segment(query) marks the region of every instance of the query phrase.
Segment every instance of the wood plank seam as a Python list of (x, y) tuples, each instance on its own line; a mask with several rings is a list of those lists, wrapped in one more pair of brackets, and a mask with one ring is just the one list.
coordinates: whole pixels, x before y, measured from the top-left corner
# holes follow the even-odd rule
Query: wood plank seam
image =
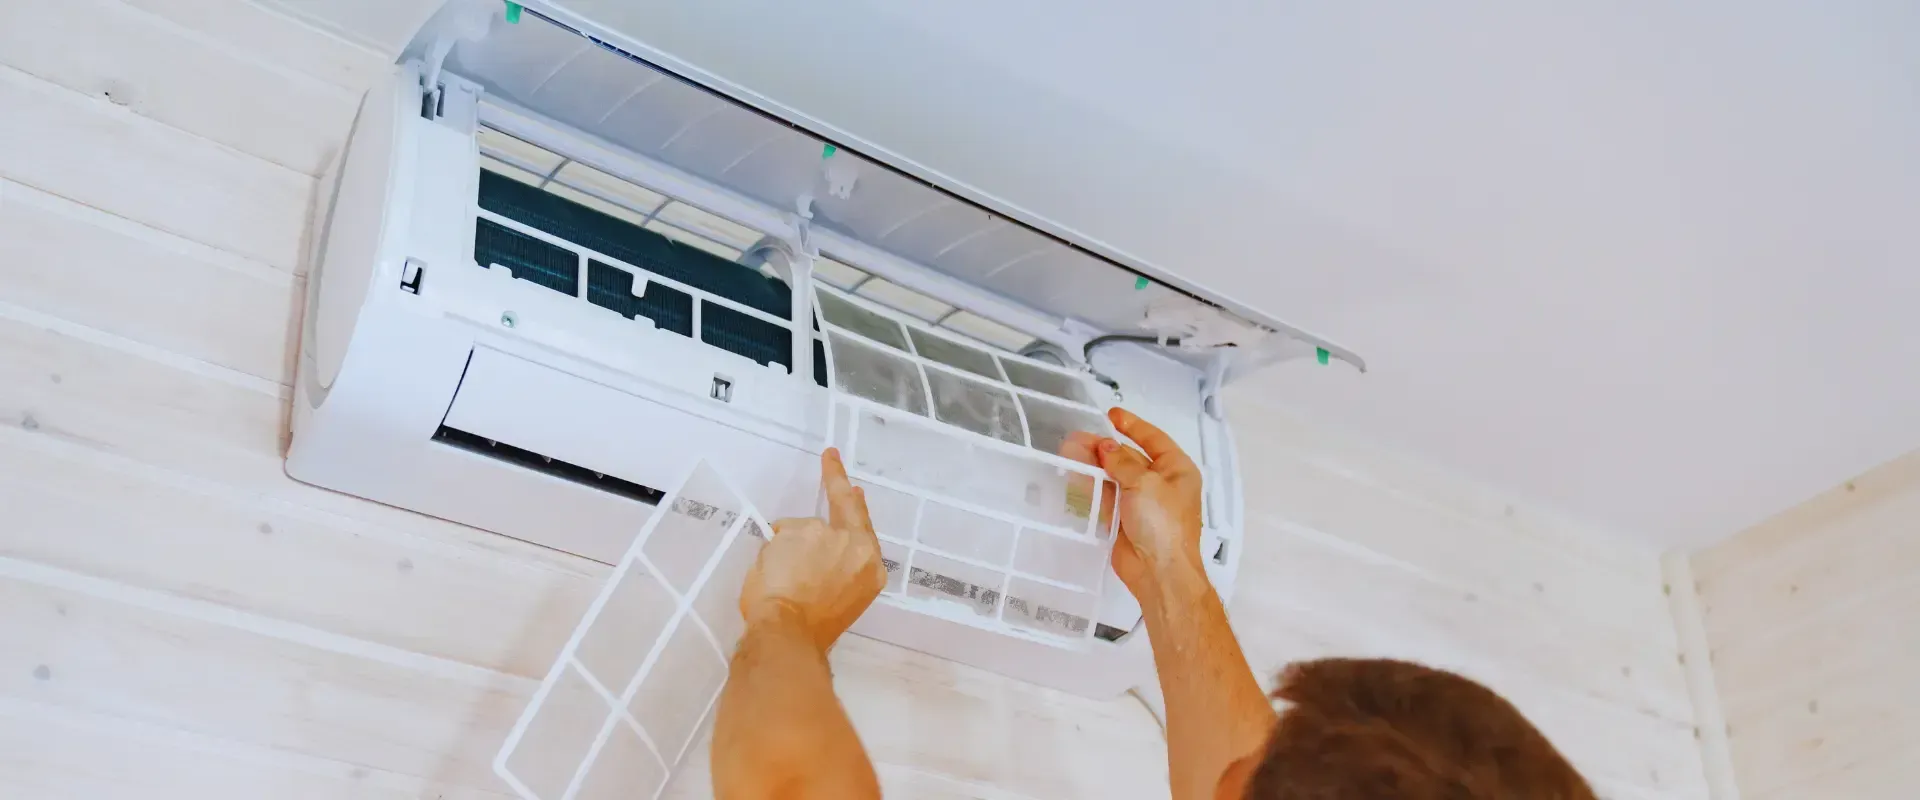
[[(589, 559), (572, 556), (561, 559), (534, 560), (528, 556), (545, 556), (553, 550), (477, 529), (458, 527), (453, 529), (469, 533), (468, 541), (452, 541), (404, 531), (269, 496), (233, 489), (226, 485), (71, 441), (0, 427), (0, 445), (22, 449), (138, 478), (198, 496), (276, 515), (301, 520), (374, 540), (391, 542), (452, 558), (497, 557), (501, 564), (533, 574), (574, 576), (590, 580), (604, 580), (612, 568)], [(522, 553), (502, 552), (492, 548), (502, 544), (526, 551)]]
[[(55, 106), (61, 106), (86, 116), (109, 120), (143, 134), (149, 133), (161, 140), (191, 141), (194, 147), (207, 148), (234, 162), (256, 171), (254, 177), (264, 179), (261, 187), (288, 189), (295, 183), (306, 187), (297, 193), (302, 197), (302, 218), (297, 230), (304, 230), (304, 206), (311, 198), (315, 177), (253, 155), (226, 144), (189, 131), (176, 128), (103, 99), (79, 93), (10, 66), (0, 64), (0, 92), (16, 90)], [(83, 199), (63, 194), (57, 186), (41, 185), (30, 179), (14, 175), (18, 182), (57, 195), (85, 203)], [(298, 251), (280, 249), (288, 261), (282, 267), (289, 272), (298, 271)], [(182, 236), (215, 247), (220, 245), (181, 232)], [(0, 126), (0, 133), (18, 134)], [(300, 241), (297, 237), (290, 243), (297, 247)], [(289, 242), (280, 242), (282, 249)]]
[(182, 597), (0, 555), (0, 576), (49, 588), (60, 589), (142, 609), (221, 626), (329, 652), (379, 662), (477, 688), (531, 694), (539, 681), (477, 666), (415, 652), (247, 612), (214, 603)]
[(264, 262), (173, 234), (126, 217), (49, 192), (37, 187), (0, 177), (0, 204), (20, 203), (153, 245), (189, 258), (251, 277), (280, 282), (292, 289), (303, 281), (302, 276)]
[[(1496, 535), (1512, 537), (1529, 546), (1540, 546), (1550, 544), (1536, 536), (1519, 535), (1503, 526), (1492, 524), (1486, 518), (1435, 500), (1422, 494), (1409, 491), (1402, 487), (1380, 481), (1368, 474), (1314, 452), (1297, 450), (1292, 452), (1293, 457), (1334, 474), (1430, 512)], [(1638, 579), (1639, 575), (1615, 569), (1603, 564), (1609, 571), (1624, 579)], [(1627, 543), (1622, 546), (1636, 550), (1645, 549), (1636, 543)], [(1653, 550), (1646, 549), (1646, 557), (1651, 561), (1654, 556)], [(1589, 539), (1598, 539), (1590, 534), (1577, 534)], [(1621, 542), (1607, 542), (1611, 547)]]
[[(355, 781), (371, 788), (405, 792), (426, 790), (425, 778), (311, 754), (258, 745), (164, 725), (141, 719), (14, 698), (0, 697), (0, 719), (29, 721), (44, 734), (59, 726), (137, 740), (148, 744), (169, 745), (184, 750), (218, 756), (321, 778), (350, 774)], [(489, 793), (489, 796), (512, 797), (505, 793)]]
[(278, 64), (274, 59), (260, 57), (248, 50), (180, 24), (164, 16), (119, 0), (114, 0), (115, 4), (132, 14), (166, 30), (210, 49), (249, 63), (286, 80), (302, 83), (351, 96), (356, 95), (351, 89)]
[(67, 337), (134, 356), (247, 391), (286, 401), (292, 398), (291, 386), (180, 354), (0, 300), (0, 319), (7, 319)]
[(11, 66), (0, 64), (0, 81), (8, 82), (48, 98), (58, 98), (55, 102), (87, 109), (91, 112), (118, 116), (135, 121), (140, 125), (162, 127), (173, 134), (186, 136), (241, 157), (311, 180), (312, 176), (254, 155), (217, 140), (147, 117), (110, 101), (79, 92)]

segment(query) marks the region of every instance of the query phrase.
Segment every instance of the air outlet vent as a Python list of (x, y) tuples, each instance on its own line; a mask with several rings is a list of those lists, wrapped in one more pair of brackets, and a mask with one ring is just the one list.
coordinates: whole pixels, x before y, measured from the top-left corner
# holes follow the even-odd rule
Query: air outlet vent
[(434, 433), (433, 440), (466, 451), (503, 461), (644, 503), (657, 505), (665, 494), (660, 490), (592, 471), (586, 468), (443, 425)]

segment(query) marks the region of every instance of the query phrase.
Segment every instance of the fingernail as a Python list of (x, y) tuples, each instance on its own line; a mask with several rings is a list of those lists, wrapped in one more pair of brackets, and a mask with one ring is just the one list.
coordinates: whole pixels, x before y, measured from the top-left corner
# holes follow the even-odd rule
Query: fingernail
[(840, 460), (840, 452), (835, 447), (828, 447), (824, 454), (829, 458), (836, 460)]

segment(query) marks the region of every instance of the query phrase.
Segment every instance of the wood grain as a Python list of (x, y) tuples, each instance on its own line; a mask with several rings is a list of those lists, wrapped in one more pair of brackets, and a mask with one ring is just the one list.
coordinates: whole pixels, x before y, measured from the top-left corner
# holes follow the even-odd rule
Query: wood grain
[[(87, 97), (11, 68), (0, 67), (0, 124), (0, 176), (196, 241), (293, 272), (298, 262), (312, 178), (145, 117), (101, 99)], [(230, 98), (230, 113), (246, 114), (244, 98)]]
[(1696, 555), (1704, 624), (1728, 724), (1734, 766), (1743, 797), (1905, 798), (1920, 784), (1920, 652), (1920, 451), (1893, 460)]
[[(0, 26), (0, 62), (44, 80), (302, 173), (315, 174), (335, 156), (357, 106), (360, 92), (283, 66), (268, 53), (242, 50), (116, 0), (64, 0), (56, 3), (10, 3), (7, 25)], [(245, 98), (245, 113), (233, 113), (236, 98)], [(248, 8), (240, 3), (227, 3), (237, 12)]]

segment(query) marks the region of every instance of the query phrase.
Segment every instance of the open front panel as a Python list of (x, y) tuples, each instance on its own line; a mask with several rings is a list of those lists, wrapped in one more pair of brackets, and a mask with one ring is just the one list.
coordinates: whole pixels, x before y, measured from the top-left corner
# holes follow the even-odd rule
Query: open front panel
[(770, 529), (750, 504), (705, 461), (698, 462), (679, 488), (669, 493), (627, 552), (527, 707), (495, 760), (495, 770), (526, 800), (653, 797), (663, 788), (711, 710), (726, 677), (728, 658), (744, 629), (737, 606), (742, 583)]
[[(808, 196), (819, 245), (845, 263), (865, 260), (851, 251), (884, 252), (930, 271), (932, 276), (883, 275), (949, 301), (928, 286), (964, 285), (972, 295), (997, 297), (1010, 311), (986, 315), (1018, 328), (1034, 322), (1028, 334), (1046, 336), (1071, 319), (1103, 332), (1139, 331), (1150, 309), (1226, 307), (1265, 330), (1280, 332), (1272, 351), (1284, 357), (1312, 356), (1317, 346), (1357, 365), (1360, 360), (1340, 348), (1224, 298), (1194, 295), (1163, 269), (1088, 251), (1082, 243), (1047, 232), (1048, 220), (1019, 209), (982, 205), (992, 201), (947, 176), (921, 174), (880, 150), (862, 154), (859, 141), (774, 108), (752, 107), (740, 88), (696, 83), (707, 78), (646, 47), (642, 40), (653, 25), (630, 2), (529, 2), (519, 24), (496, 24), (484, 38), (459, 41), (447, 61), (447, 69), (479, 83), (488, 95), (720, 188), (780, 215)], [(1194, 367), (1210, 360), (1198, 354), (1180, 353)], [(822, 183), (845, 191), (821, 191)]]

